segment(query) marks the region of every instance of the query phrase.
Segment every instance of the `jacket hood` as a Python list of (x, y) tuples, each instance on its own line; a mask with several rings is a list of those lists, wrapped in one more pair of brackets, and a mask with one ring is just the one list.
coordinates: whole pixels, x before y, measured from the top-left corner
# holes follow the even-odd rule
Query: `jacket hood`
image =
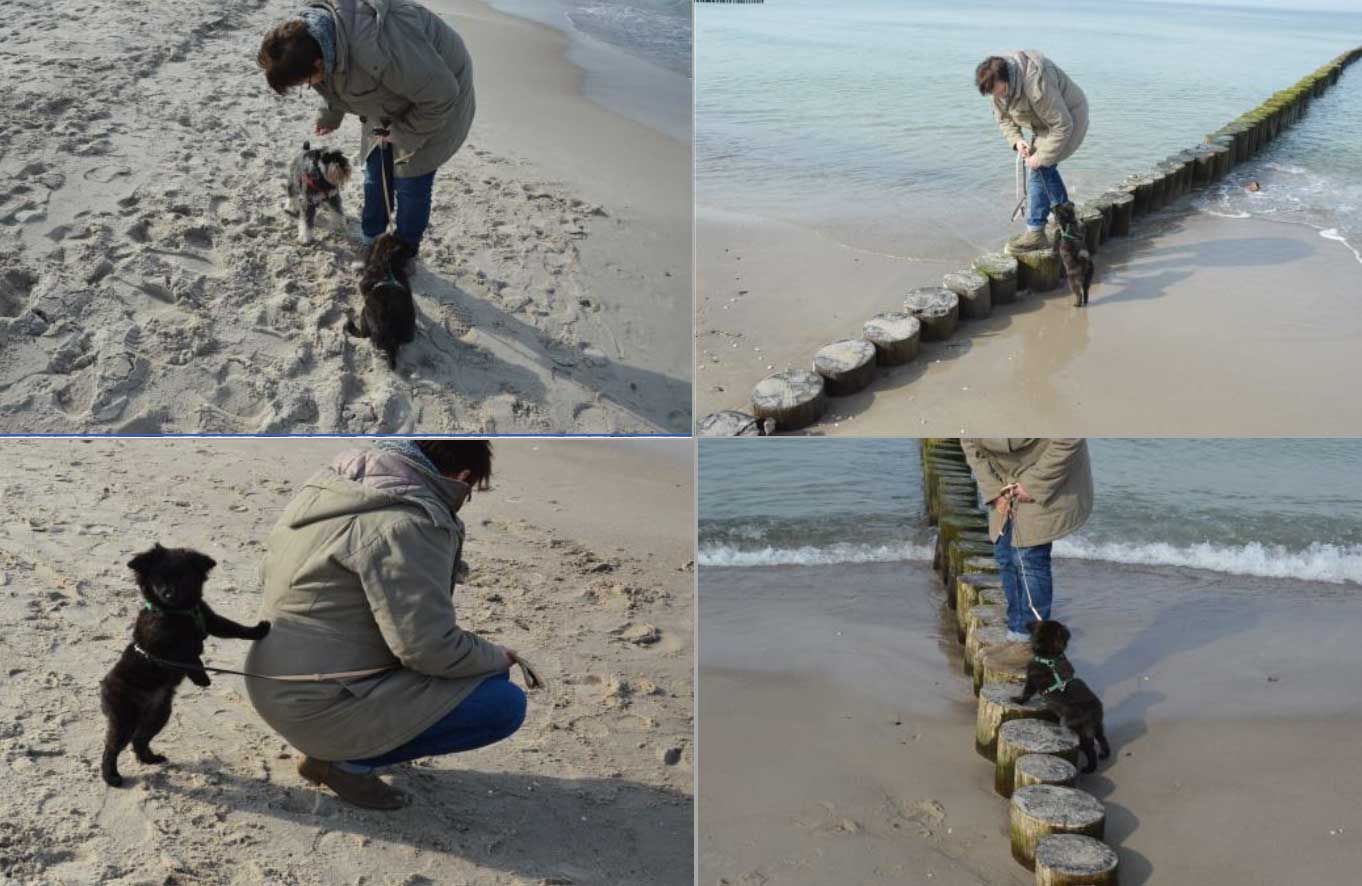
[(437, 526), (450, 527), (458, 525), (456, 515), (471, 490), (467, 484), (435, 474), (397, 452), (372, 448), (347, 450), (339, 454), (329, 467), (320, 471), (306, 482), (304, 490), (314, 493), (309, 496), (300, 495), (285, 516), (286, 525), (296, 528), (321, 520), (402, 506), (416, 506), (423, 510)]

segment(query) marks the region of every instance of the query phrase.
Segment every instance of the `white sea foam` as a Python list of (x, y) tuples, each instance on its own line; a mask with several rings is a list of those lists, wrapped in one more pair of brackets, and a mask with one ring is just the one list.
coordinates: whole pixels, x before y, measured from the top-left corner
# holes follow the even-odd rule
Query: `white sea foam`
[(838, 543), (827, 547), (806, 546), (795, 548), (768, 547), (757, 549), (741, 549), (726, 545), (713, 545), (700, 547), (698, 559), (699, 565), (712, 566), (743, 567), (789, 565), (821, 565), (851, 563), (874, 563), (931, 560), (933, 552), (931, 546), (907, 543), (888, 545), (867, 545)]
[(1095, 543), (1079, 537), (1058, 541), (1053, 548), (1055, 557), (1115, 562), (1127, 564), (1187, 567), (1232, 574), (1338, 583), (1362, 583), (1362, 545), (1340, 545), (1316, 543), (1303, 550), (1289, 550), (1279, 545), (1250, 544), (1239, 546), (1230, 546), (1207, 543), (1180, 546), (1166, 543)]
[[(1362, 545), (1314, 544), (1303, 550), (1289, 550), (1279, 545), (1251, 544), (1236, 546), (1207, 543), (1194, 544), (1093, 542), (1079, 537), (1057, 541), (1053, 554), (1058, 558), (1079, 559), (1136, 565), (1186, 567), (1229, 574), (1335, 583), (1362, 583)], [(932, 546), (913, 544), (871, 545), (840, 543), (827, 546), (740, 548), (718, 543), (701, 547), (698, 562), (705, 566), (746, 567), (926, 561), (932, 558)]]
[(1355, 247), (1339, 232), (1337, 228), (1330, 228), (1319, 231), (1320, 236), (1324, 238), (1340, 242), (1352, 252), (1359, 263), (1362, 263), (1362, 253)]

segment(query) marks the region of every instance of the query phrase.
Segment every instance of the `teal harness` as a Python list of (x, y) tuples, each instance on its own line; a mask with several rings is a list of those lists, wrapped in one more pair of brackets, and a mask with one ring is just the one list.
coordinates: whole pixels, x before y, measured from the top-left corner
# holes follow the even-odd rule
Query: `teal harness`
[(165, 614), (188, 616), (192, 618), (202, 638), (207, 637), (208, 633), (205, 616), (201, 604), (188, 609), (173, 609), (147, 600), (144, 604), (144, 610)]
[(1057, 659), (1044, 658), (1039, 656), (1034, 656), (1034, 660), (1049, 667), (1054, 678), (1054, 683), (1049, 687), (1040, 691), (1040, 695), (1047, 695), (1056, 692), (1062, 692), (1069, 684), (1073, 678), (1066, 680), (1061, 678), (1058, 672), (1057, 663)]
[(1082, 241), (1085, 239), (1073, 233), (1072, 233), (1070, 228), (1059, 228), (1059, 234), (1061, 238), (1076, 241)]

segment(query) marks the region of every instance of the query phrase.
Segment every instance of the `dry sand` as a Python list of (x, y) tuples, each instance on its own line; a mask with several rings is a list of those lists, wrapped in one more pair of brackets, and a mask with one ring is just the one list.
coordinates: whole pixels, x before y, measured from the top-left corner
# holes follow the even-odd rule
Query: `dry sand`
[[(62, 440), (0, 440), (5, 469), (0, 481), (0, 650), (6, 677), (0, 689), (0, 768), (8, 777), (0, 812), (0, 882), (31, 884), (368, 884), (374, 886), (433, 884), (692, 884), (693, 836), (692, 468), (685, 441), (500, 441), (494, 491), (477, 495), (462, 512), (471, 534), (465, 552), (473, 573), (458, 595), (461, 620), (475, 631), (525, 652), (550, 682), (549, 691), (531, 694), (526, 726), (509, 740), (486, 749), (399, 766), (391, 778), (414, 802), (396, 814), (360, 811), (303, 782), (295, 773), (296, 755), (255, 716), (237, 677), (217, 676), (205, 691), (184, 683), (159, 747), (172, 761), (161, 768), (124, 760), (125, 788), (109, 789), (97, 777), (103, 729), (96, 686), (124, 645), (140, 600), (123, 563), (154, 541), (199, 547), (219, 560), (206, 592), (212, 605), (229, 617), (250, 621), (258, 603), (256, 574), (266, 533), (300, 482), (349, 442), (334, 440)], [(206, 661), (239, 668), (246, 644), (210, 639)], [(643, 623), (659, 629), (658, 642), (640, 646), (620, 638), (622, 628)], [(670, 748), (680, 752), (674, 765), (662, 759)]]
[[(1078, 312), (1062, 289), (997, 309), (989, 320), (968, 322), (947, 342), (925, 344), (916, 362), (879, 372), (872, 386), (858, 395), (835, 400), (814, 433), (872, 435), (1042, 434), (1223, 436), (1362, 433), (1362, 411), (1353, 390), (1362, 319), (1355, 306), (1362, 268), (1346, 245), (1323, 238), (1308, 227), (1250, 219), (1232, 219), (1174, 209), (1137, 224), (1133, 236), (1102, 247), (1089, 307)], [(914, 286), (939, 285), (941, 275), (969, 261), (887, 256), (849, 249), (808, 230), (773, 224), (739, 224), (703, 210), (698, 216), (697, 416), (722, 408), (743, 408), (751, 388), (772, 367), (809, 366), (816, 349), (839, 337), (859, 337), (862, 321), (882, 310), (901, 310), (902, 295)]]
[[(700, 882), (737, 884), (912, 883), (1026, 886), (1035, 880), (1009, 857), (1006, 802), (992, 791), (992, 766), (973, 750), (974, 701), (951, 628), (942, 619), (940, 585), (926, 564), (700, 570), (700, 760), (698, 813)], [(1362, 780), (1354, 738), (1362, 722), (1355, 680), (1362, 658), (1355, 636), (1362, 609), (1355, 587), (1248, 579), (1194, 570), (1137, 569), (1063, 560), (1056, 562), (1057, 614), (1075, 627), (1071, 655), (1079, 672), (1103, 698), (1114, 757), (1078, 784), (1107, 804), (1107, 838), (1120, 852), (1122, 886), (1163, 883), (1233, 886), (1351, 882), (1362, 860), (1362, 840), (1353, 811)]]
[[(348, 187), (345, 227), (323, 224), (317, 242), (301, 246), (281, 205), (284, 169), (311, 131), (317, 98), (309, 91), (278, 100), (253, 63), (261, 35), (297, 6), (285, 0), (188, 0), (137, 4), (15, 0), (0, 27), (0, 70), (8, 84), (0, 103), (0, 404), (0, 431), (131, 432), (684, 432), (690, 428), (690, 146), (595, 105), (581, 94), (582, 72), (566, 61), (567, 37), (549, 28), (503, 15), (471, 0), (438, 4), (468, 42), (476, 64), (479, 111), (469, 144), (437, 174), (432, 224), (414, 283), (420, 313), (417, 339), (392, 373), (366, 342), (342, 334), (344, 313), (359, 302), (349, 261), (358, 248), (359, 173)], [(359, 123), (352, 117), (327, 142), (357, 152)]]

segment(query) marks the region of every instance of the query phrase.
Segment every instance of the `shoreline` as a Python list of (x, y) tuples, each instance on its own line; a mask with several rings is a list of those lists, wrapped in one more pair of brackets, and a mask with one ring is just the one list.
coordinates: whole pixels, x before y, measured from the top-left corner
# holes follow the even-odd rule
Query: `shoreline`
[[(582, 94), (608, 110), (646, 124), (678, 141), (689, 144), (691, 136), (691, 93), (693, 79), (627, 48), (597, 38), (574, 27), (561, 8), (525, 0), (476, 0), (501, 14), (546, 25), (568, 38), (567, 58), (583, 72)], [(660, 95), (662, 107), (656, 107)]]
[[(974, 699), (962, 671), (953, 623), (943, 615), (943, 591), (929, 564), (700, 570), (700, 803), (702, 879), (760, 877), (791, 884), (899, 882), (914, 873), (945, 884), (1028, 884), (1033, 879), (1009, 857), (1006, 807), (992, 791), (992, 768), (973, 750)], [(1122, 857), (1121, 883), (1196, 882), (1216, 886), (1286, 882), (1297, 876), (1339, 882), (1362, 860), (1362, 851), (1349, 835), (1348, 799), (1362, 784), (1343, 746), (1362, 720), (1348, 677), (1362, 662), (1350, 637), (1362, 600), (1331, 585), (1056, 560), (1056, 614), (1072, 626), (1074, 666), (1103, 699), (1114, 756), (1078, 784), (1107, 803), (1107, 838)], [(1275, 803), (1284, 795), (1313, 798), (1284, 817)], [(1256, 848), (1290, 844), (1295, 851), (1277, 858)]]
[[(878, 371), (870, 387), (854, 396), (831, 399), (824, 419), (806, 431), (815, 434), (988, 435), (1082, 430), (1085, 436), (1160, 436), (1280, 435), (1283, 428), (1307, 426), (1324, 435), (1362, 433), (1362, 413), (1343, 408), (1322, 412), (1310, 404), (1348, 401), (1349, 342), (1362, 337), (1347, 295), (1356, 288), (1359, 267), (1349, 247), (1295, 222), (1217, 217), (1184, 201), (1138, 222), (1130, 237), (1110, 241), (1095, 255), (1098, 270), (1088, 309), (1075, 313), (1062, 289), (997, 308), (987, 320), (964, 322), (950, 341), (926, 343), (913, 363)], [(942, 274), (968, 265), (964, 260), (916, 261), (851, 251), (806, 229), (777, 222), (739, 224), (727, 215), (700, 206), (697, 210), (697, 416), (726, 408), (750, 409), (746, 393), (771, 370), (809, 366), (817, 349), (840, 337), (859, 337), (861, 323), (879, 311), (901, 309), (902, 293), (916, 286), (939, 285)], [(1226, 415), (1223, 402), (1253, 404)], [(1143, 404), (1137, 417), (1124, 408), (1130, 401)], [(789, 269), (795, 255), (802, 256), (799, 275)]]

